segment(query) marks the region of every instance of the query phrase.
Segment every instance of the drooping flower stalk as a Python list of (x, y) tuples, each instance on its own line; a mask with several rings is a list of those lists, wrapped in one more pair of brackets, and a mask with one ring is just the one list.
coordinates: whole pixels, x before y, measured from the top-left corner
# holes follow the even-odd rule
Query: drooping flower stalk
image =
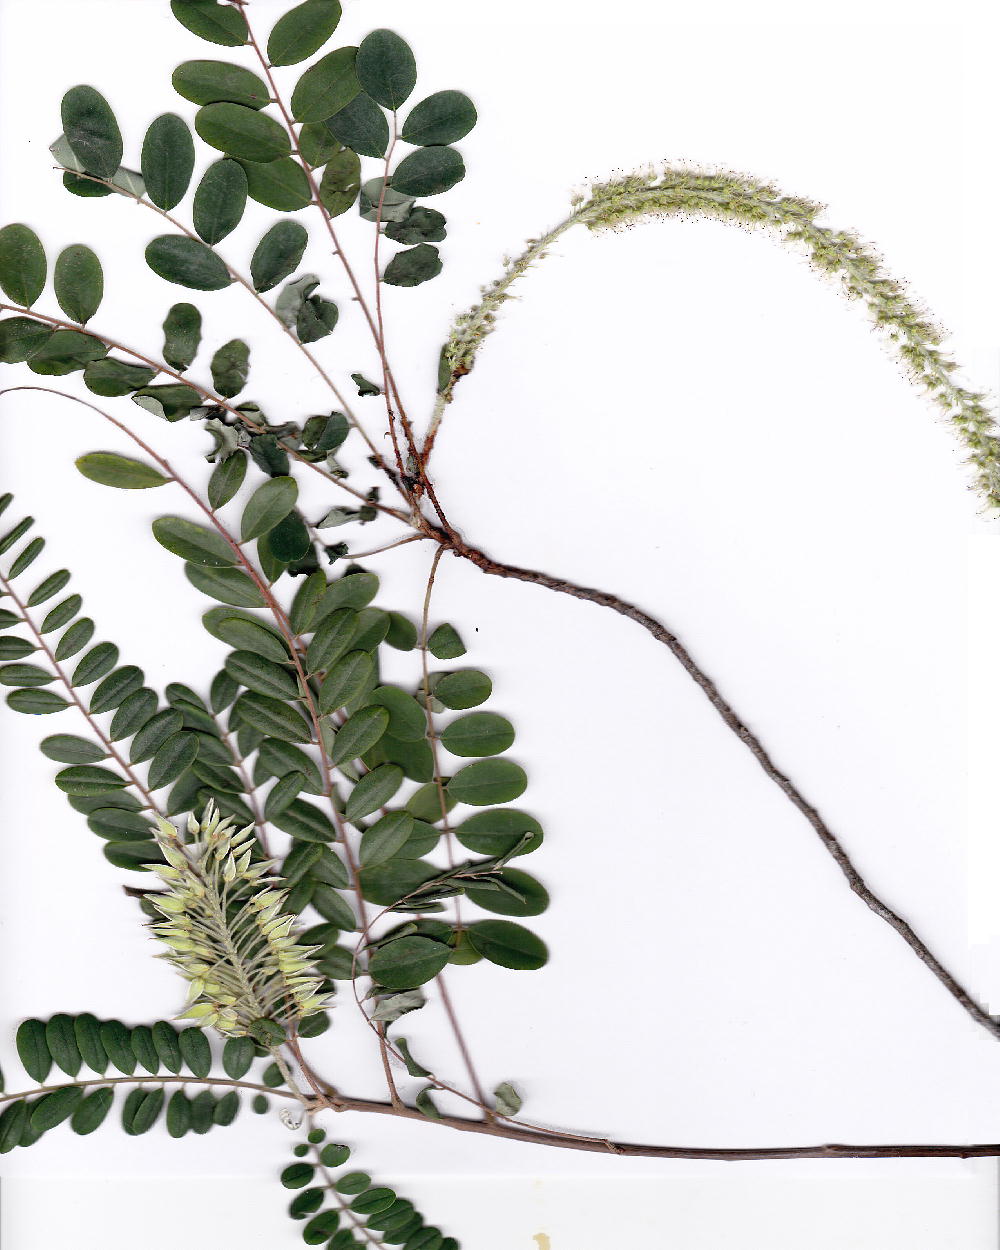
[(188, 817), (186, 841), (171, 822), (158, 818), (155, 836), (167, 863), (153, 867), (168, 888), (151, 899), (165, 918), (149, 926), (170, 951), (166, 957), (189, 982), (189, 1005), (182, 1015), (231, 1036), (268, 1034), (267, 1023), (283, 1029), (325, 1005), (324, 983), (311, 964), (316, 948), (298, 944), (293, 915), (281, 913), (287, 894), (277, 879), (269, 876), (271, 861), (253, 857), (257, 844), (253, 825), (236, 830), (232, 818), (223, 819), (210, 801), (200, 822), (194, 815)]

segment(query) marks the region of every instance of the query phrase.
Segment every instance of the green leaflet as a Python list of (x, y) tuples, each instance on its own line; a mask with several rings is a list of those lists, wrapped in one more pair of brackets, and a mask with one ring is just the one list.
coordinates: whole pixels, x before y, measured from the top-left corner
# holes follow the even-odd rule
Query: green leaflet
[(404, 158), (393, 174), (392, 184), (395, 191), (408, 196), (420, 197), (442, 193), (457, 184), (465, 175), (464, 160), (454, 148), (442, 146), (420, 148)]
[(253, 162), (267, 162), (290, 156), (291, 146), (287, 132), (278, 121), (255, 108), (228, 102), (218, 102), (204, 105), (195, 117), (195, 130), (204, 141), (229, 156)]
[(362, 42), (357, 51), (357, 75), (362, 88), (379, 104), (393, 110), (398, 109), (410, 95), (416, 83), (416, 66), (412, 51), (404, 40), (392, 31), (382, 29), (371, 32)]
[(75, 460), (76, 466), (85, 477), (100, 484), (122, 489), (150, 489), (166, 484), (168, 480), (156, 469), (142, 462), (114, 453), (89, 453)]
[(298, 485), (291, 476), (278, 476), (270, 479), (261, 485), (249, 499), (244, 509), (241, 524), (241, 540), (245, 542), (269, 531), (293, 510), (298, 496)]
[[(223, 239), (240, 223), (245, 210), (248, 193), (248, 178), (244, 168), (238, 161), (225, 158), (211, 165), (204, 174), (195, 193), (193, 205), (193, 222), (196, 232), (206, 244), (213, 246)], [(193, 359), (194, 353), (192, 349), (184, 367)]]
[(243, 340), (235, 339), (226, 343), (216, 351), (212, 358), (210, 366), (214, 390), (220, 395), (226, 398), (234, 398), (245, 386), (248, 378), (250, 349)]
[(110, 180), (120, 168), (123, 152), (122, 137), (113, 113), (106, 99), (93, 87), (82, 85), (70, 89), (63, 97), (61, 108), (63, 131), (73, 154), (86, 172)]
[(194, 305), (187, 303), (178, 303), (171, 307), (163, 324), (164, 338), (164, 358), (172, 368), (182, 371), (188, 367), (194, 359), (200, 342), (202, 321), (200, 312)]
[(149, 199), (161, 209), (170, 210), (180, 203), (188, 189), (193, 171), (195, 158), (194, 144), (186, 122), (174, 113), (158, 116), (150, 125), (143, 141), (140, 166)]
[(247, 189), (249, 197), (267, 207), (284, 212), (295, 212), (305, 207), (312, 201), (312, 192), (307, 175), (298, 161), (289, 156), (266, 163), (241, 162), (247, 178)]
[(240, 10), (228, 4), (220, 4), (213, 0), (171, 0), (171, 11), (180, 23), (193, 33), (210, 42), (226, 46), (237, 46), (247, 42), (248, 36), (246, 22)]
[(278, 66), (296, 64), (311, 56), (322, 47), (334, 32), (341, 18), (341, 5), (339, 0), (305, 0), (278, 19), (273, 28), (267, 42), (267, 54), (270, 64)]
[(418, 146), (447, 145), (458, 141), (470, 132), (476, 124), (477, 114), (473, 102), (461, 91), (448, 90), (435, 93), (421, 101), (411, 110), (402, 128), (402, 138), (407, 142)]
[(419, 285), (436, 277), (441, 271), (443, 267), (437, 247), (427, 243), (422, 243), (411, 249), (399, 253), (391, 259), (381, 278), (386, 284), (401, 287), (411, 287)]
[(329, 53), (313, 64), (299, 79), (291, 99), (291, 109), (296, 122), (321, 122), (332, 116), (351, 102), (361, 89), (356, 70), (357, 48), (347, 47)]
[(251, 273), (255, 289), (259, 292), (268, 291), (291, 274), (301, 261), (308, 239), (307, 231), (298, 222), (282, 221), (272, 226), (261, 239), (251, 259)]
[(397, 990), (410, 989), (431, 980), (447, 966), (451, 949), (444, 943), (418, 936), (399, 938), (379, 946), (369, 959), (369, 972), (378, 983), (388, 989)]
[(59, 305), (70, 319), (82, 323), (88, 322), (100, 306), (104, 291), (104, 277), (101, 263), (96, 255), (90, 248), (83, 245), (73, 245), (63, 250), (58, 257), (54, 269), (54, 289)]
[(390, 138), (389, 123), (383, 111), (367, 92), (360, 92), (353, 101), (327, 120), (325, 124), (328, 130), (346, 147), (361, 156), (384, 157)]
[(159, 276), (172, 283), (203, 291), (221, 290), (230, 285), (233, 280), (223, 260), (205, 244), (182, 235), (164, 235), (154, 239), (148, 244), (145, 253), (147, 264)]
[(244, 67), (216, 60), (192, 60), (184, 62), (175, 69), (172, 76), (172, 86), (182, 97), (198, 105), (227, 102), (257, 109), (265, 107), (271, 101), (267, 84), (256, 74)]

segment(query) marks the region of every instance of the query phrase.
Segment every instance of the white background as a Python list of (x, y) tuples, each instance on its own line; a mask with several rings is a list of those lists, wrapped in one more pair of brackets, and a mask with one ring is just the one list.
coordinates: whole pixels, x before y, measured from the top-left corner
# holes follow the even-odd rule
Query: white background
[[(984, 1001), (1000, 1012), (995, 792), (999, 556), (948, 431), (875, 338), (863, 314), (772, 239), (713, 223), (669, 221), (602, 238), (568, 237), (526, 283), (451, 410), (433, 467), (453, 522), (495, 556), (607, 588), (639, 602), (676, 630), (838, 832), (870, 880)], [(512, 716), (532, 784), (522, 803), (544, 820), (548, 841), (529, 866), (553, 889), (553, 908), (536, 923), (553, 952), (544, 972), (456, 969), (449, 979), (485, 1082), (516, 1081), (534, 1121), (637, 1140), (694, 1145), (1000, 1139), (1000, 1053), (888, 930), (852, 896), (808, 826), (779, 796), (663, 649), (635, 626), (596, 608), (443, 562), (434, 615), (454, 620), (495, 682), (494, 708)], [(345, 44), (384, 24), (409, 37), (422, 72), (416, 95), (454, 85), (475, 95), (482, 123), (463, 145), (470, 176), (440, 203), (450, 222), (443, 277), (416, 291), (387, 292), (389, 341), (414, 415), (430, 409), (434, 359), (450, 319), (526, 238), (560, 218), (580, 181), (662, 159), (742, 170), (828, 204), (830, 223), (860, 229), (949, 330), (969, 380), (991, 390), (997, 375), (996, 21), (973, 4), (846, 3), (814, 13), (782, 0), (754, 8), (716, 0), (690, 12), (642, 0), (614, 4), (352, 0), (339, 35)], [(358, 1162), (410, 1192), (470, 1250), (546, 1250), (595, 1250), (625, 1240), (674, 1249), (978, 1250), (996, 1244), (993, 1162), (710, 1165), (607, 1159), (352, 1117), (333, 1130), (358, 1145)], [(67, 197), (50, 165), (61, 91), (81, 80), (99, 86), (117, 107), (134, 164), (146, 124), (161, 111), (194, 112), (168, 85), (174, 63), (229, 54), (185, 33), (157, 0), (0, 0), (4, 219), (31, 222), (51, 251), (85, 239), (105, 261), (109, 294), (93, 325), (156, 354), (164, 309), (184, 294), (144, 272), (138, 257), (159, 223), (130, 203)], [(13, 1085), (12, 1022), (59, 1009), (140, 1020), (171, 1015), (179, 995), (84, 824), (54, 789), (37, 738), (74, 727), (7, 715), (0, 726), (4, 869), (1, 890), (3, 1056)], [(227, 1133), (194, 1140), (53, 1134), (31, 1151), (5, 1156), (4, 1250), (39, 1250), (70, 1234), (78, 1247), (173, 1246), (180, 1234), (226, 1246), (301, 1245), (273, 1178), (291, 1142), (277, 1122), (248, 1118)], [(2, 400), (4, 480), (48, 536), (52, 567), (71, 565), (89, 612), (154, 684), (207, 680), (222, 657), (197, 620), (205, 607), (147, 531), (151, 516), (184, 509), (181, 499), (104, 491), (74, 474), (74, 455), (123, 445), (80, 407), (25, 395)], [(328, 401), (259, 312), (234, 290), (201, 299), (208, 346), (240, 334), (255, 347), (250, 390), (274, 419), (299, 419)], [(313, 1055), (347, 1089), (381, 1095), (377, 1066), (346, 1003)], [(340, 378), (377, 367), (316, 229), (308, 259), (346, 314), (320, 354)], [(430, 553), (412, 545), (382, 560), (386, 604), (416, 614)], [(122, 400), (107, 402), (203, 481), (201, 432), (157, 423)], [(406, 1032), (441, 1071), (462, 1075), (439, 1013), (431, 1007)], [(219, 250), (242, 266), (272, 215), (261, 208)], [(371, 231), (349, 216), (344, 237), (363, 256)], [(249, 10), (263, 29), (286, 5), (259, 0)]]

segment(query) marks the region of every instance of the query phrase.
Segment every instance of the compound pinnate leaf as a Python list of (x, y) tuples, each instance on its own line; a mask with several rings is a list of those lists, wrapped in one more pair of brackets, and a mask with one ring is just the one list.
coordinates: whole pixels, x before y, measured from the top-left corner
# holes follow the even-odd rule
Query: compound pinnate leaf
[(165, 485), (169, 480), (153, 467), (137, 460), (114, 453), (95, 452), (86, 454), (76, 459), (76, 466), (83, 476), (100, 484), (121, 489), (148, 489)]
[(392, 110), (398, 109), (410, 95), (416, 83), (416, 64), (412, 51), (406, 41), (390, 30), (380, 28), (368, 35), (359, 46), (357, 56), (357, 75), (363, 89), (378, 103)]
[(73, 154), (85, 171), (103, 179), (112, 179), (120, 167), (123, 153), (123, 141), (115, 116), (106, 99), (93, 87), (82, 85), (72, 88), (63, 96), (61, 111), (64, 134)]
[(186, 122), (175, 114), (168, 113), (158, 117), (150, 124), (144, 139), (141, 155), (141, 171), (149, 199), (159, 208), (170, 211), (184, 198), (190, 184), (195, 158), (194, 144)]
[(357, 48), (347, 47), (330, 52), (304, 72), (293, 91), (291, 107), (295, 120), (301, 122), (322, 122), (335, 114), (351, 102), (361, 89), (356, 70)]
[(193, 222), (196, 232), (206, 244), (213, 245), (225, 238), (239, 223), (244, 213), (248, 194), (248, 178), (243, 166), (235, 160), (224, 158), (211, 165), (204, 174), (196, 190), (193, 205)]
[(260, 77), (244, 67), (215, 60), (193, 60), (184, 62), (175, 69), (172, 76), (172, 85), (181, 96), (198, 105), (226, 102), (256, 109), (264, 108), (270, 101), (269, 89)]
[(14, 303), (28, 307), (37, 300), (44, 288), (47, 272), (47, 264), (44, 250), (40, 241), (34, 231), (24, 224), (16, 223), (0, 228), (0, 287)]
[(145, 253), (146, 262), (157, 275), (170, 282), (196, 290), (209, 291), (221, 290), (229, 286), (233, 280), (223, 260), (203, 242), (180, 235), (164, 235), (153, 239), (147, 246)]
[(402, 130), (402, 137), (405, 141), (418, 146), (445, 145), (457, 142), (472, 130), (477, 120), (477, 112), (471, 99), (460, 91), (448, 90), (435, 93), (421, 101), (410, 111)]
[(171, 0), (171, 11), (180, 23), (193, 33), (212, 43), (233, 47), (245, 44), (248, 40), (247, 24), (240, 10), (229, 4), (221, 4), (213, 0)]
[(79, 244), (69, 246), (59, 254), (54, 267), (54, 286), (57, 302), (70, 319), (82, 323), (88, 322), (100, 306), (104, 291), (104, 277), (101, 264), (95, 253), (88, 247)]
[(392, 185), (394, 190), (405, 195), (416, 197), (438, 194), (448, 190), (459, 182), (465, 175), (465, 165), (460, 153), (450, 146), (420, 148), (403, 159), (393, 174)]
[(251, 259), (251, 274), (255, 289), (259, 292), (270, 290), (293, 272), (300, 263), (308, 241), (307, 232), (298, 222), (280, 221), (270, 228), (261, 239)]
[(306, 0), (282, 16), (273, 27), (267, 42), (267, 57), (272, 65), (281, 66), (299, 63), (316, 53), (334, 32), (341, 18), (342, 9), (339, 0)]

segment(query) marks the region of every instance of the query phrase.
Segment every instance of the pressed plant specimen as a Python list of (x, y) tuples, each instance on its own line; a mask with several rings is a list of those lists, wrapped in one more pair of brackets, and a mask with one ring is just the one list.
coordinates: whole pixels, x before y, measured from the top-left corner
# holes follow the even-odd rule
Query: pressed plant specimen
[[(202, 45), (171, 73), (179, 110), (156, 117), (131, 155), (106, 94), (89, 83), (67, 89), (52, 150), (67, 191), (81, 199), (130, 200), (149, 217), (143, 264), (164, 281), (163, 337), (152, 345), (100, 320), (106, 277), (100, 256), (82, 242), (49, 251), (27, 223), (0, 229), (0, 359), (36, 375), (6, 394), (61, 393), (131, 441), (131, 455), (96, 449), (76, 461), (84, 477), (113, 489), (169, 492), (177, 502), (152, 523), (152, 539), (182, 562), (177, 589), (212, 601), (201, 617), (221, 664), (205, 688), (177, 679), (158, 692), (87, 614), (67, 570), (44, 567), (44, 541), (4, 495), (0, 674), (13, 713), (78, 721), (42, 738), (58, 787), (97, 838), (163, 953), (179, 972), (177, 1019), (134, 1024), (65, 1012), (16, 1024), (18, 1055), (34, 1087), (15, 1080), (1, 1097), (0, 1151), (25, 1147), (67, 1122), (78, 1134), (96, 1131), (117, 1103), (125, 1132), (139, 1136), (161, 1123), (176, 1139), (233, 1123), (247, 1094), (255, 1111), (285, 1105), (285, 1121), (303, 1130), (281, 1175), (306, 1242), (344, 1248), (367, 1241), (438, 1250), (458, 1243), (389, 1186), (347, 1166), (351, 1148), (332, 1139), (372, 1114), (565, 1149), (667, 1158), (753, 1159), (1000, 1155), (997, 1144), (873, 1144), (692, 1147), (612, 1141), (589, 1124), (556, 1130), (528, 1122), (514, 1083), (482, 1083), (446, 985), (450, 969), (484, 963), (526, 973), (543, 967), (549, 952), (529, 922), (548, 906), (547, 888), (523, 866), (541, 842), (509, 718), (490, 709), (491, 677), (465, 662), (464, 623), (437, 620), (432, 593), (443, 557), (614, 610), (661, 642), (835, 859), (853, 893), (890, 926), (974, 1021), (999, 1038), (1000, 1026), (905, 919), (868, 885), (830, 824), (670, 627), (614, 593), (497, 560), (454, 525), (433, 456), (468, 377), (518, 282), (574, 226), (600, 232), (652, 217), (706, 216), (774, 233), (861, 304), (964, 443), (982, 497), (1000, 505), (997, 434), (983, 395), (959, 384), (935, 328), (856, 235), (825, 225), (820, 207), (746, 175), (668, 167), (593, 183), (559, 223), (532, 240), (446, 333), (426, 425), (395, 376), (384, 288), (417, 288), (441, 274), (449, 230), (439, 200), (464, 177), (463, 145), (478, 121), (473, 99), (453, 87), (417, 94), (414, 52), (397, 32), (378, 28), (339, 48), (339, 0), (305, 0), (266, 24), (251, 3), (173, 0), (171, 13)], [(239, 337), (208, 341), (202, 307), (231, 287), (330, 391), (326, 411), (268, 412), (249, 390), (269, 362)], [(385, 1079), (384, 1098), (356, 1095), (324, 1067), (322, 1036), (343, 1012), (360, 1012)], [(435, 1002), (463, 1058), (461, 1080), (406, 1044), (399, 1022)], [(382, 558), (431, 562), (420, 601), (383, 604), (377, 573)], [(172, 425), (200, 422), (209, 438), (207, 484), (169, 457)], [(336, 354), (338, 322), (350, 314), (367, 326), (378, 370), (359, 372)], [(274, 216), (249, 244), (231, 240), (251, 201)], [(396, 527), (374, 550), (357, 534), (378, 519)], [(329, 270), (314, 274), (303, 265), (310, 239), (320, 241)]]

